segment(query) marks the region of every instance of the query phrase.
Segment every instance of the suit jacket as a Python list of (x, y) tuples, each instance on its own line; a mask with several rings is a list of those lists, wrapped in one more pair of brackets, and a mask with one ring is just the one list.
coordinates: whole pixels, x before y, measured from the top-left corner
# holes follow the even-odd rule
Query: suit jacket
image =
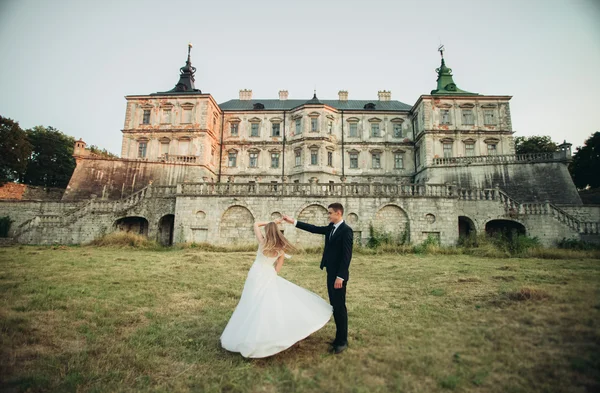
[(331, 238), (330, 235), (334, 228), (333, 222), (326, 226), (317, 226), (299, 221), (296, 222), (296, 227), (309, 232), (319, 234), (325, 235), (324, 248), (323, 254), (320, 266), (321, 269), (326, 268), (328, 275), (333, 275), (341, 278), (348, 282), (349, 279), (349, 267), (352, 256), (353, 238), (353, 229), (344, 222), (339, 226)]

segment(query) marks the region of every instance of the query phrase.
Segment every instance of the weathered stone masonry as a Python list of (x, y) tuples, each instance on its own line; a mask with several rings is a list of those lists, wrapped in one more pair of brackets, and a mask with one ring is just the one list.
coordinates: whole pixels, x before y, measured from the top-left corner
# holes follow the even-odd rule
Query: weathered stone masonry
[[(571, 158), (570, 144), (564, 142), (558, 152), (526, 155), (515, 155), (509, 96), (482, 95), (458, 89), (443, 58), (437, 71), (437, 88), (411, 106), (391, 99), (391, 91), (379, 91), (377, 100), (349, 100), (345, 90), (335, 100), (305, 99), (288, 99), (288, 91), (281, 91), (278, 99), (252, 99), (252, 90), (240, 90), (240, 98), (217, 104), (212, 96), (195, 88), (189, 51), (186, 65), (182, 67), (178, 84), (171, 91), (125, 97), (127, 102), (120, 159), (101, 158), (91, 153), (82, 140), (76, 142), (74, 154), (78, 164), (61, 201), (0, 201), (0, 216), (8, 215), (15, 221), (9, 235), (24, 244), (79, 244), (116, 230), (134, 231), (166, 244), (185, 242), (207, 242), (217, 244), (253, 242), (252, 221), (273, 219), (285, 213), (312, 223), (326, 225), (326, 207), (333, 202), (345, 204), (345, 216), (359, 242), (367, 242), (370, 226), (418, 244), (433, 235), (444, 245), (455, 245), (460, 235), (513, 227), (550, 245), (564, 238), (599, 241), (600, 206), (583, 206), (566, 168)], [(299, 245), (319, 245), (323, 238), (284, 226), (285, 236)]]

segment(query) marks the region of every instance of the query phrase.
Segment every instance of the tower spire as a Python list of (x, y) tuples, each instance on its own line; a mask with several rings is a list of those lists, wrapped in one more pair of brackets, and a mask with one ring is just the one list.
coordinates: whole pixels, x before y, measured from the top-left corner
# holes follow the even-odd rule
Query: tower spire
[(175, 87), (169, 91), (156, 93), (154, 94), (179, 94), (186, 93), (201, 94), (201, 90), (195, 88), (194, 81), (195, 83), (195, 79), (194, 75), (196, 71), (196, 68), (192, 66), (191, 59), (191, 48), (193, 47), (192, 43), (188, 43), (188, 54), (186, 62), (184, 66), (180, 68), (180, 75), (179, 80)]
[(453, 80), (452, 69), (446, 66), (444, 56), (444, 45), (441, 45), (437, 48), (441, 56), (441, 66), (435, 70), (438, 75), (437, 82), (437, 89), (431, 91), (431, 95), (454, 94), (478, 95), (477, 93), (473, 93), (462, 90), (457, 87)]

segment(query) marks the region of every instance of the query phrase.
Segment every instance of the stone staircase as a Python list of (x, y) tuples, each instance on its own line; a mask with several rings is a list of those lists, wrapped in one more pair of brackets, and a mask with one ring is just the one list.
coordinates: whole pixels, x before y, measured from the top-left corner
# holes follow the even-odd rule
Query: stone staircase
[(66, 227), (74, 223), (81, 218), (89, 214), (104, 213), (124, 214), (130, 209), (137, 206), (143, 201), (149, 199), (154, 193), (158, 196), (168, 196), (174, 193), (175, 187), (153, 187), (149, 185), (144, 188), (120, 200), (109, 201), (93, 199), (85, 202), (79, 207), (71, 211), (64, 215), (55, 215), (45, 214), (36, 216), (26, 221), (19, 225), (13, 234), (13, 238), (17, 239), (26, 233), (38, 227)]
[(502, 203), (507, 214), (511, 217), (517, 217), (520, 215), (545, 215), (550, 216), (580, 234), (591, 234), (596, 235), (600, 234), (600, 223), (596, 222), (583, 222), (572, 216), (548, 201), (541, 203), (522, 203), (518, 202), (502, 191), (498, 189), (498, 200)]

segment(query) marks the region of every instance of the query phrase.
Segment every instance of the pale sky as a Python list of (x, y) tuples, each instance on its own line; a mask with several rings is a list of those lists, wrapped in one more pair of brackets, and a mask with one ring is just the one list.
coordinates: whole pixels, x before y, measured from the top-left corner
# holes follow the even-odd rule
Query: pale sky
[(254, 98), (277, 98), (279, 89), (288, 89), (290, 99), (311, 98), (315, 86), (320, 99), (336, 99), (338, 90), (349, 90), (349, 99), (376, 99), (378, 90), (391, 90), (392, 98), (411, 105), (436, 87), (435, 68), (439, 66), (438, 44), (444, 43), (446, 64), (453, 69), (455, 83), (463, 90), (491, 95), (509, 95), (515, 136), (549, 135), (556, 141), (568, 140), (576, 147), (600, 127), (600, 112), (596, 92), (600, 85), (600, 0), (411, 1), (393, 0), (214, 1), (94, 0), (0, 0), (0, 114), (18, 121), (23, 129), (38, 125), (53, 126), (66, 133), (119, 154), (126, 104), (124, 96), (170, 90), (178, 81), (179, 68), (185, 64), (188, 42), (193, 42), (192, 61), (197, 70), (195, 87), (212, 94), (218, 103), (237, 98), (240, 88), (252, 89)]

